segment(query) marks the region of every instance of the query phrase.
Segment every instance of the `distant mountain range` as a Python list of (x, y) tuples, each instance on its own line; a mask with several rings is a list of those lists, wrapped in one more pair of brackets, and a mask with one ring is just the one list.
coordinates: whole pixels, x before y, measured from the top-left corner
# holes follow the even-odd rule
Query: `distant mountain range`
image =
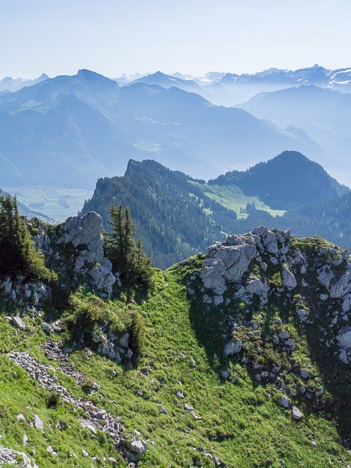
[(239, 106), (260, 118), (269, 119), (278, 125), (291, 130), (291, 126), (301, 129), (322, 146), (332, 157), (323, 164), (340, 179), (351, 183), (349, 158), (351, 149), (351, 138), (349, 121), (351, 121), (351, 95), (330, 89), (325, 89), (312, 85), (289, 88), (269, 93), (260, 93), (245, 103)]
[[(130, 161), (124, 177), (103, 178), (98, 181), (92, 199), (86, 202), (82, 211), (84, 214), (92, 210), (98, 212), (103, 217), (105, 228), (109, 229), (108, 223), (110, 206), (121, 204), (130, 208), (132, 217), (136, 225), (137, 235), (143, 242), (147, 253), (151, 256), (155, 265), (164, 268), (193, 254), (204, 249), (204, 245), (222, 240), (228, 233), (240, 233), (248, 231), (258, 225), (263, 224), (270, 227), (291, 228), (300, 235), (310, 234), (313, 225), (314, 234), (322, 235), (331, 240), (337, 238), (339, 243), (349, 246), (351, 238), (351, 217), (342, 220), (347, 235), (343, 235), (337, 227), (338, 215), (332, 212), (331, 206), (345, 206), (346, 200), (350, 200), (350, 191), (328, 175), (320, 165), (311, 161), (298, 152), (285, 152), (266, 163), (261, 163), (244, 172), (237, 171), (226, 174), (206, 183), (201, 180), (191, 178), (180, 172), (171, 171), (154, 161)], [(327, 206), (330, 212), (327, 219), (324, 213)]]
[(30, 79), (16, 78), (6, 77), (0, 80), (0, 92), (6, 92), (4, 91), (14, 92), (19, 90), (23, 88), (23, 87), (30, 86), (37, 83), (45, 80), (49, 78), (48, 77), (44, 72), (43, 74), (39, 76), (40, 77), (34, 79)]
[[(202, 76), (183, 75), (179, 73), (172, 75), (166, 75), (159, 72), (138, 77), (138, 82), (157, 84), (161, 86), (169, 87), (170, 82), (176, 78), (180, 78), (180, 83), (174, 82), (173, 86), (188, 90), (192, 87), (192, 91), (197, 92), (217, 105), (233, 106), (245, 101), (257, 94), (263, 92), (270, 92), (296, 86), (309, 85), (313, 85), (325, 88), (329, 88), (343, 92), (351, 93), (351, 67), (332, 70), (315, 64), (314, 66), (296, 70), (290, 70), (273, 68), (252, 74), (245, 73), (241, 74), (230, 73), (210, 72)], [(125, 77), (120, 81), (122, 85), (126, 85), (134, 81)], [(183, 82), (184, 79), (187, 83), (186, 88)]]
[(82, 69), (75, 76), (59, 76), (22, 89), (14, 93), (7, 93), (0, 96), (0, 186), (31, 185), (57, 185), (59, 180), (62, 187), (88, 188), (94, 186), (97, 177), (122, 173), (129, 159), (141, 160), (150, 157), (173, 169), (207, 179), (231, 169), (245, 168), (285, 149), (294, 149), (305, 153), (322, 162), (325, 154), (322, 148), (302, 132), (282, 130), (270, 122), (256, 118), (242, 109), (215, 106), (197, 94), (184, 91), (176, 87), (168, 88), (140, 83), (120, 87), (116, 82), (96, 73)]
[(159, 72), (141, 77), (128, 84), (142, 83), (152, 85), (157, 85), (162, 87), (168, 89), (172, 87), (176, 87), (185, 91), (199, 93), (197, 94), (202, 94), (200, 85), (196, 83), (193, 79), (188, 79), (182, 78), (178, 76), (173, 76), (167, 75), (158, 71)]

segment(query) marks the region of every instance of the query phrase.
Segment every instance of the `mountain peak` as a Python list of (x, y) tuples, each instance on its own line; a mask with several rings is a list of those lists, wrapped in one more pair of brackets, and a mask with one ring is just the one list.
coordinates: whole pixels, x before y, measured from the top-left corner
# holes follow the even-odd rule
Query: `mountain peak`
[(105, 78), (104, 76), (100, 74), (90, 70), (86, 69), (79, 69), (77, 75), (80, 76), (84, 77), (87, 79), (91, 78), (95, 78), (100, 77)]
[(346, 187), (342, 186), (325, 171), (322, 166), (317, 163), (312, 161), (298, 151), (284, 151), (272, 159), (258, 164), (243, 172), (237, 171), (233, 171), (208, 182), (212, 184), (226, 185), (231, 184), (237, 185), (247, 196), (258, 196), (267, 204), (272, 208), (277, 209), (293, 208), (302, 204), (310, 202), (316, 202), (334, 198), (347, 192)]

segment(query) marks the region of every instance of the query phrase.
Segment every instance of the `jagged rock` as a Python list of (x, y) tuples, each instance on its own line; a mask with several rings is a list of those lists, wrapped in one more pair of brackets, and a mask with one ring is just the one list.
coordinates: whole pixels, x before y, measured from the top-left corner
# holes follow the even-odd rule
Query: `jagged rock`
[(303, 418), (303, 414), (302, 413), (296, 406), (292, 406), (291, 413), (291, 415), (293, 419), (298, 421), (302, 419)]
[(248, 283), (246, 286), (246, 291), (247, 291), (253, 294), (266, 294), (269, 290), (269, 286), (265, 283), (264, 283), (258, 278), (254, 276), (251, 276), (248, 281)]
[(351, 348), (347, 348), (341, 347), (338, 358), (346, 365), (350, 363), (350, 361), (349, 357), (351, 357)]
[(193, 407), (186, 403), (184, 405), (184, 409), (189, 412), (193, 411), (194, 409)]
[(18, 316), (14, 316), (10, 318), (12, 319), (11, 320), (14, 325), (21, 330), (26, 330), (26, 326), (22, 319)]
[(321, 268), (321, 269), (317, 271), (318, 275), (318, 279), (321, 284), (327, 289), (329, 289), (329, 287), (330, 283), (334, 276), (334, 275), (329, 266), (325, 265)]
[(90, 271), (89, 274), (93, 279), (95, 286), (98, 290), (106, 291), (109, 297), (112, 293), (112, 287), (116, 281), (116, 277), (112, 273), (112, 264), (108, 258), (104, 258), (101, 262)]
[(26, 420), (26, 419), (22, 413), (21, 413), (16, 416), (17, 422), (25, 422)]
[(305, 262), (305, 259), (303, 255), (300, 251), (296, 251), (293, 261), (293, 263), (297, 265), (306, 263)]
[(245, 244), (239, 239), (240, 245), (227, 245), (239, 241), (231, 236), (226, 242), (210, 247), (208, 256), (204, 262), (204, 265), (201, 271), (200, 276), (206, 288), (211, 289), (218, 295), (223, 295), (227, 289), (224, 281), (238, 281), (247, 270), (250, 262), (256, 255), (256, 249), (254, 245), (249, 245)]
[(9, 465), (20, 466), (24, 468), (38, 468), (35, 462), (28, 457), (24, 452), (19, 452), (8, 448), (0, 447), (0, 465), (4, 464)]
[(340, 298), (351, 292), (351, 275), (349, 271), (348, 271), (344, 274), (343, 274), (339, 280), (332, 284), (329, 291), (330, 297), (335, 298)]
[(219, 296), (216, 295), (213, 299), (213, 305), (216, 306), (217, 306), (223, 303), (224, 300), (223, 295), (219, 295)]
[(286, 350), (291, 351), (293, 351), (295, 349), (295, 345), (294, 341), (290, 338), (288, 339), (284, 342), (284, 346)]
[(239, 290), (235, 293), (235, 297), (241, 298), (245, 296), (246, 292), (246, 291), (245, 287), (241, 286), (240, 286)]
[(297, 284), (294, 274), (290, 271), (288, 267), (285, 264), (282, 274), (282, 279), (284, 286), (285, 286), (289, 289), (293, 289), (296, 288)]
[(301, 370), (300, 374), (302, 378), (306, 380), (310, 378), (310, 375), (308, 371), (306, 370)]
[[(224, 277), (220, 276), (209, 276), (211, 277), (203, 278), (203, 280), (204, 286), (209, 289), (211, 289), (218, 295), (222, 295), (226, 292), (227, 288), (225, 284), (225, 280)], [(208, 273), (211, 274), (211, 272)]]
[(291, 403), (289, 399), (284, 396), (281, 396), (280, 400), (279, 401), (280, 406), (282, 406), (284, 408), (289, 408)]
[(101, 216), (94, 212), (90, 212), (83, 216), (77, 216), (68, 218), (61, 226), (61, 230), (63, 233), (63, 243), (72, 243), (74, 247), (81, 245), (86, 245), (88, 251), (87, 260), (90, 263), (100, 262), (104, 259), (103, 244), (102, 245), (103, 238), (101, 232), (102, 220)]
[(55, 452), (52, 446), (48, 446), (47, 449), (47, 450), (50, 454), (56, 458), (58, 457), (58, 456), (57, 452)]
[(351, 328), (345, 328), (341, 330), (340, 331), (339, 335), (337, 335), (337, 341), (338, 341), (340, 346), (342, 346), (346, 348), (351, 348)]
[(288, 339), (289, 339), (289, 335), (285, 332), (281, 331), (278, 334), (278, 336), (280, 340), (284, 340), (284, 341)]
[(129, 333), (124, 333), (120, 339), (119, 340), (119, 344), (124, 348), (128, 348), (129, 340)]
[(98, 433), (97, 432), (97, 428), (96, 427), (91, 421), (83, 419), (80, 419), (81, 426), (89, 430), (94, 434)]
[(266, 249), (269, 252), (275, 255), (279, 251), (276, 237), (274, 233), (263, 226), (259, 226), (252, 231), (253, 234), (260, 237), (263, 245)]
[(54, 331), (50, 324), (46, 323), (47, 322), (42, 322), (42, 327), (45, 332), (49, 334), (53, 333)]
[(226, 344), (224, 349), (224, 353), (227, 357), (228, 356), (240, 353), (240, 352), (242, 348), (242, 341), (238, 339), (236, 339)]
[(77, 216), (68, 218), (67, 220), (56, 228), (49, 227), (41, 223), (37, 226), (39, 234), (34, 235), (33, 239), (37, 248), (43, 252), (49, 264), (61, 274), (65, 273), (65, 264), (61, 262), (61, 257), (67, 247), (71, 246), (75, 249), (72, 258), (74, 265), (73, 269), (78, 283), (87, 285), (102, 295), (110, 297), (112, 293), (112, 288), (116, 281), (119, 286), (120, 282), (118, 275), (113, 275), (111, 262), (104, 255), (102, 229), (102, 221), (101, 216), (94, 212), (90, 212), (83, 216)]
[(348, 295), (344, 297), (342, 307), (343, 312), (349, 312), (351, 308), (351, 294), (348, 294)]
[(212, 298), (205, 294), (202, 299), (203, 303), (210, 304), (212, 303)]
[(300, 321), (305, 322), (307, 321), (310, 314), (310, 310), (302, 309), (297, 309), (297, 312), (296, 310), (299, 320), (302, 320)]
[(44, 424), (42, 420), (41, 420), (37, 414), (35, 414), (33, 423), (35, 428), (39, 431), (44, 429)]
[(126, 445), (129, 451), (129, 458), (131, 458), (133, 462), (134, 461), (138, 461), (146, 451), (147, 449), (147, 444), (144, 440), (140, 439), (135, 439), (130, 442), (127, 442)]

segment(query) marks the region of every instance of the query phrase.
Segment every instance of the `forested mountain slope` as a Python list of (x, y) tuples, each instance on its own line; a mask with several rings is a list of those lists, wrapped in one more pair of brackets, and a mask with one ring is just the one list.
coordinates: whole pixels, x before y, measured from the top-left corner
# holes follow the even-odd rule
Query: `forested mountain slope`
[[(137, 235), (142, 241), (155, 266), (168, 267), (173, 263), (204, 248), (207, 244), (222, 240), (226, 234), (245, 232), (260, 224), (264, 224), (270, 227), (286, 228), (290, 226), (300, 235), (324, 234), (329, 239), (336, 241), (333, 230), (325, 228), (326, 224), (319, 215), (320, 205), (316, 205), (313, 223), (305, 212), (291, 210), (315, 200), (323, 200), (334, 199), (340, 194), (348, 192), (347, 188), (339, 184), (325, 172), (321, 166), (309, 160), (301, 154), (293, 152), (285, 152), (266, 163), (261, 163), (244, 172), (232, 172), (211, 181), (207, 184), (203, 181), (193, 179), (180, 172), (171, 171), (153, 161), (129, 162), (125, 176), (99, 179), (92, 199), (85, 203), (82, 213), (94, 210), (103, 217), (105, 227), (108, 231), (109, 206), (122, 204), (129, 207), (136, 225)], [(345, 244), (346, 239), (338, 236), (337, 240)]]
[(258, 197), (273, 208), (286, 210), (308, 202), (315, 202), (334, 198), (347, 193), (349, 189), (341, 185), (326, 172), (321, 165), (311, 161), (306, 157), (300, 153), (291, 151), (285, 151), (269, 161), (260, 163), (252, 167), (245, 171), (233, 171), (221, 176), (214, 180), (209, 181), (209, 184), (220, 185), (234, 184), (238, 186), (245, 194)]

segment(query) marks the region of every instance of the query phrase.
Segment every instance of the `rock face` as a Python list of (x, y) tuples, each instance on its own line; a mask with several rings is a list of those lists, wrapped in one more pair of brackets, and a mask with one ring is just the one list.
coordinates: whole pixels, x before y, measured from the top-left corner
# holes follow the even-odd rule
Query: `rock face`
[(110, 328), (106, 325), (99, 327), (99, 334), (94, 334), (94, 341), (98, 343), (97, 352), (102, 355), (107, 356), (111, 359), (119, 362), (123, 362), (127, 364), (131, 367), (132, 366), (131, 361), (134, 355), (133, 351), (129, 346), (129, 333), (124, 333), (121, 337), (116, 336)]
[(87, 262), (92, 263), (100, 262), (104, 259), (103, 244), (103, 237), (101, 233), (102, 221), (101, 216), (94, 212), (90, 212), (82, 217), (80, 216), (70, 217), (60, 226), (61, 236), (61, 240), (57, 243), (66, 243), (64, 244), (72, 243), (75, 248), (85, 245), (88, 248), (83, 252)]
[(4, 465), (8, 466), (10, 465), (19, 466), (25, 468), (38, 468), (35, 462), (28, 457), (24, 452), (19, 452), (8, 448), (0, 447), (0, 465)]
[(51, 296), (51, 291), (49, 287), (40, 281), (35, 282), (33, 281), (29, 281), (23, 276), (14, 277), (8, 277), (1, 281), (0, 282), (0, 294), (5, 298), (5, 302), (9, 303), (22, 305), (25, 303), (32, 306), (37, 306), (41, 300), (45, 300)]
[(270, 289), (267, 283), (262, 282), (261, 280), (254, 276), (250, 276), (245, 290), (253, 294), (264, 294), (268, 293), (269, 289)]
[(303, 419), (303, 415), (299, 409), (295, 406), (293, 406), (291, 410), (291, 415), (293, 419), (298, 421), (302, 419)]
[(334, 298), (340, 298), (346, 295), (351, 292), (351, 272), (347, 271), (344, 275), (342, 275), (340, 279), (332, 284), (329, 292), (331, 297)]
[(227, 290), (225, 283), (227, 281), (239, 281), (242, 276), (246, 272), (251, 261), (256, 255), (256, 249), (254, 245), (246, 245), (240, 236), (230, 236), (227, 240), (221, 244), (211, 246), (207, 257), (204, 263), (204, 267), (201, 273), (201, 278), (206, 288), (211, 289), (218, 295), (222, 295)]
[[(246, 305), (248, 314), (251, 306), (264, 306), (272, 300), (276, 303), (292, 307), (296, 318), (302, 327), (309, 326), (324, 313), (323, 321), (329, 329), (328, 339), (323, 337), (328, 333), (319, 325), (322, 336), (319, 341), (328, 348), (333, 347), (333, 354), (346, 364), (351, 364), (351, 257), (348, 251), (332, 246), (322, 239), (314, 238), (298, 239), (292, 238), (289, 231), (271, 230), (261, 226), (243, 235), (232, 235), (224, 242), (210, 246), (199, 274), (192, 277), (201, 282), (200, 290), (202, 295), (199, 299), (205, 310), (211, 311), (214, 306), (217, 311), (225, 313), (227, 309), (232, 310)], [(256, 330), (257, 325), (248, 320), (236, 323), (230, 318), (228, 327), (224, 332), (223, 352), (226, 357), (241, 353), (245, 346), (242, 336), (235, 333), (242, 328), (252, 327)], [(296, 347), (295, 342), (286, 331), (278, 329), (271, 341), (286, 353), (294, 353)], [(187, 286), (193, 300), (197, 297), (194, 281), (188, 281)], [(273, 325), (283, 324), (279, 318)], [(262, 380), (262, 376), (258, 374), (258, 378)], [(313, 299), (306, 299), (312, 295)], [(250, 335), (250, 331), (245, 332)]]
[(288, 267), (285, 266), (283, 270), (282, 277), (283, 283), (287, 288), (292, 289), (296, 288), (297, 284), (294, 274), (290, 271)]
[[(27, 225), (32, 235), (35, 247), (44, 254), (47, 267), (58, 273), (59, 279), (65, 288), (75, 289), (82, 285), (103, 297), (111, 297), (114, 284), (120, 285), (119, 276), (112, 273), (112, 264), (104, 255), (102, 229), (102, 218), (94, 212), (90, 212), (84, 216), (69, 217), (66, 222), (56, 226), (49, 226), (38, 220), (27, 221)], [(42, 282), (30, 281), (22, 275), (14, 278), (5, 278), (0, 281), (0, 295), (4, 297), (6, 303), (20, 305), (37, 306), (43, 301), (51, 297), (51, 288)]]
[(241, 340), (237, 339), (227, 343), (224, 349), (224, 353), (227, 357), (228, 356), (240, 353), (240, 352), (242, 348), (242, 344)]
[(118, 276), (112, 275), (112, 264), (104, 255), (104, 251), (103, 247), (104, 239), (102, 233), (102, 221), (101, 216), (94, 212), (90, 212), (83, 216), (68, 217), (67, 221), (56, 227), (48, 226), (38, 222), (36, 227), (37, 229), (33, 237), (36, 247), (44, 253), (47, 265), (57, 271), (61, 277), (68, 273), (74, 272), (74, 279), (77, 284), (83, 284), (91, 288), (95, 292), (105, 297), (110, 297), (112, 293), (112, 289), (114, 284), (119, 282)]
[[(205, 288), (211, 291), (221, 299), (213, 298), (213, 305), (219, 305), (223, 303), (223, 295), (228, 289), (228, 284), (241, 284), (237, 292), (237, 297), (241, 297), (245, 301), (250, 300), (254, 294), (261, 296), (261, 303), (265, 303), (270, 286), (255, 275), (251, 275), (243, 285), (243, 280), (247, 273), (253, 260), (258, 258), (261, 252), (265, 252), (270, 255), (279, 253), (278, 242), (285, 248), (284, 243), (290, 239), (290, 231), (281, 231), (273, 232), (262, 226), (261, 226), (242, 236), (236, 235), (229, 236), (226, 241), (209, 247), (208, 254), (204, 262), (200, 275), (202, 281)], [(296, 281), (294, 276), (287, 267), (283, 280), (290, 289), (296, 287)], [(267, 271), (268, 266), (266, 262), (260, 261), (261, 268), (263, 272)], [(269, 258), (272, 264), (277, 264), (278, 261), (275, 256)], [(212, 303), (211, 297), (207, 296), (208, 298), (204, 299), (204, 303)]]

